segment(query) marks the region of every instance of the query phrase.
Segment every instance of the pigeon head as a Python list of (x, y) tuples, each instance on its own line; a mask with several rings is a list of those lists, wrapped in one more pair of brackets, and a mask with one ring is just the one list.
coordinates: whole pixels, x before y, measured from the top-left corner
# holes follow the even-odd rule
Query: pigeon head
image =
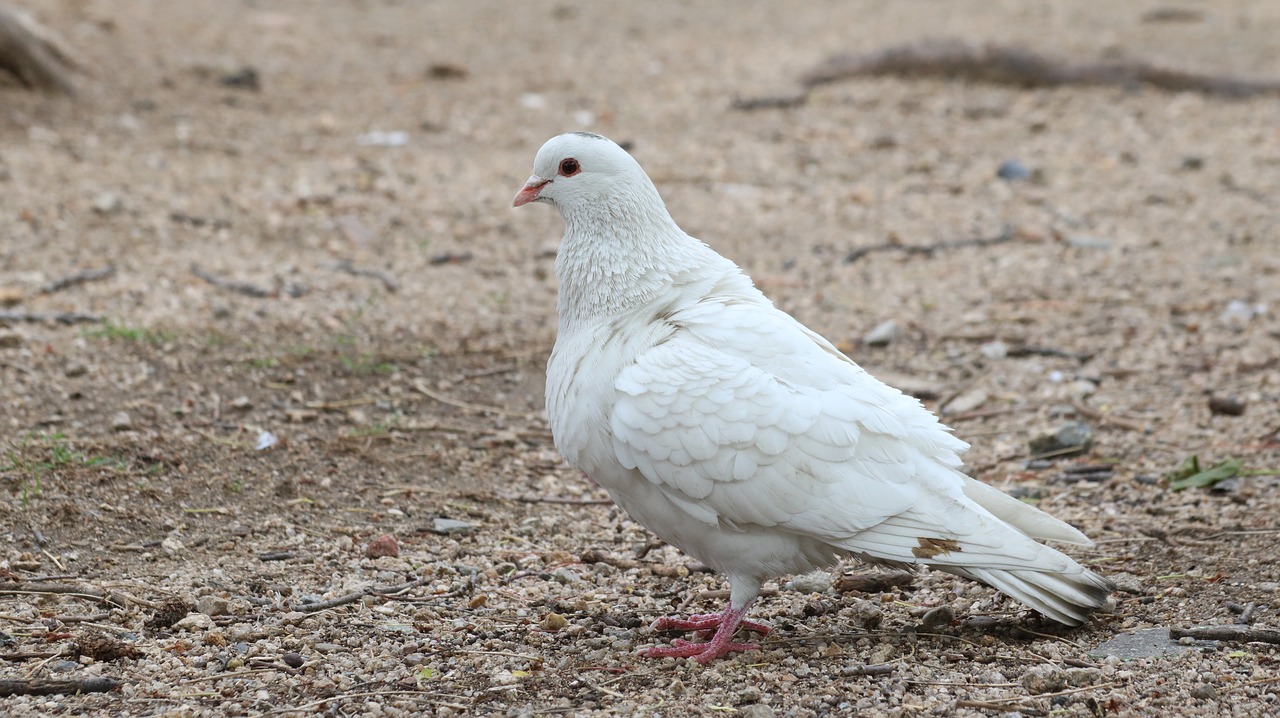
[(533, 174), (512, 201), (515, 208), (532, 202), (551, 203), (565, 215), (599, 206), (614, 204), (618, 197), (656, 193), (641, 167), (624, 149), (605, 137), (588, 132), (575, 132), (557, 136), (547, 141), (536, 155)]

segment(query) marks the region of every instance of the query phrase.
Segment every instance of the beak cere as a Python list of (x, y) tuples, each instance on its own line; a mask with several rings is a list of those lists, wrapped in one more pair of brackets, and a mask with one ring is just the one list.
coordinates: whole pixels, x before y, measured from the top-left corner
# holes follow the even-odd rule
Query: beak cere
[(528, 203), (538, 200), (541, 189), (552, 181), (535, 175), (530, 177), (524, 186), (516, 195), (513, 201), (513, 207), (519, 207)]

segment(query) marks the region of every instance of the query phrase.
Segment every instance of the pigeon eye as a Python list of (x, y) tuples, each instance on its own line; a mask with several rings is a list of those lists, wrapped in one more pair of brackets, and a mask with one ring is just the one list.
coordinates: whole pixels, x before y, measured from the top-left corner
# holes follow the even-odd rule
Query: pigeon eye
[(577, 174), (581, 168), (579, 162), (575, 159), (571, 158), (567, 158), (562, 160), (559, 166), (559, 174), (566, 177)]

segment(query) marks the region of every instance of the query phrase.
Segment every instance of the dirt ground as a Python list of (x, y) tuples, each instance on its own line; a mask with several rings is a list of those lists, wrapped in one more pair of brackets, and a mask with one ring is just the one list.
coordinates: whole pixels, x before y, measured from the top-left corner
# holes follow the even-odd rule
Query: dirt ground
[[(780, 715), (1273, 715), (1280, 710), (1280, 648), (1264, 642), (1181, 645), (1162, 639), (1169, 627), (1243, 623), (1280, 628), (1280, 477), (1258, 474), (1178, 492), (1164, 478), (1192, 454), (1206, 468), (1232, 458), (1253, 473), (1280, 467), (1280, 102), (1131, 87), (1017, 88), (943, 79), (861, 78), (820, 87), (798, 108), (736, 111), (734, 99), (794, 93), (805, 71), (835, 52), (867, 52), (935, 36), (1015, 44), (1074, 59), (1139, 58), (1246, 78), (1280, 74), (1280, 5), (1270, 0), (1198, 2), (728, 2), (704, 3), (46, 0), (25, 5), (68, 40), (85, 68), (76, 98), (49, 97), (0, 84), (0, 300), (10, 312), (94, 314), (96, 323), (0, 322), (0, 681), (121, 679), (114, 692), (0, 698), (3, 715)], [(842, 346), (871, 372), (922, 397), (974, 446), (966, 458), (974, 474), (1075, 524), (1098, 542), (1071, 553), (1120, 584), (1115, 610), (1076, 630), (1052, 628), (986, 588), (934, 573), (879, 592), (850, 589), (857, 564), (796, 583), (782, 576), (752, 614), (776, 627), (758, 651), (708, 665), (638, 657), (637, 650), (672, 638), (648, 628), (659, 614), (718, 610), (724, 582), (633, 524), (557, 456), (542, 415), (543, 365), (555, 336), (553, 258), (561, 222), (548, 208), (509, 209), (546, 137), (587, 128), (630, 144), (685, 229), (741, 264), (779, 305)], [(1094, 430), (1087, 453), (1032, 460), (1028, 440), (1066, 420)], [(1002, 235), (1012, 241), (919, 254), (885, 249), (845, 262), (851, 250), (888, 243), (915, 246)], [(1156, 629), (1165, 646), (1129, 660), (1098, 646), (1130, 632)], [(110, 266), (110, 275), (44, 291), (56, 279)], [(1022, 181), (996, 177), (1008, 159), (1030, 171)], [(1212, 413), (1210, 399), (1236, 400), (1244, 414)], [(892, 319), (888, 344), (866, 341), (868, 332)]]

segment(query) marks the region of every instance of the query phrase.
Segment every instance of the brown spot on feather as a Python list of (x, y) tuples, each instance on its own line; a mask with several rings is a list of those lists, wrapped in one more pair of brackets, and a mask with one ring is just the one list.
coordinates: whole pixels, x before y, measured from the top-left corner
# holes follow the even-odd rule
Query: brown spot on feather
[(913, 555), (918, 558), (927, 559), (935, 557), (939, 555), (954, 552), (961, 552), (962, 548), (957, 541), (950, 539), (918, 537), (919, 546), (912, 549)]

